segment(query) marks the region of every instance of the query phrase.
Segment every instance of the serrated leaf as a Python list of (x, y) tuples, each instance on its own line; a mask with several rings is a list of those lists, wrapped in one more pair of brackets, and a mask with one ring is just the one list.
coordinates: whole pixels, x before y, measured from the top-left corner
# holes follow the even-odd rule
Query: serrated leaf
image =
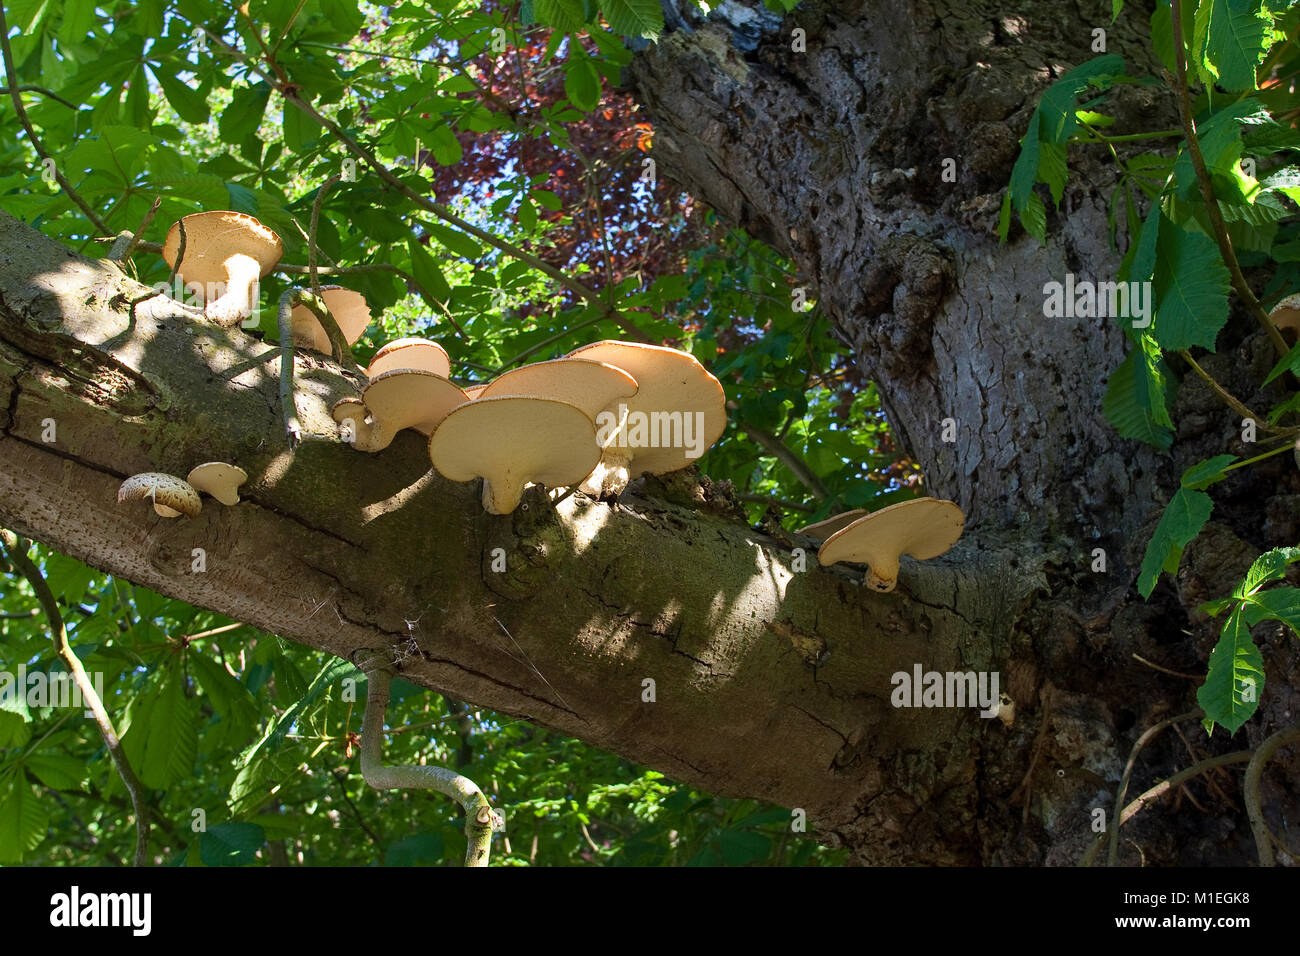
[(584, 111), (589, 112), (599, 105), (601, 94), (601, 83), (599, 74), (591, 60), (577, 46), (572, 46), (566, 66), (564, 83), (566, 95), (573, 104)]
[(1254, 90), (1256, 86), (1256, 69), (1274, 40), (1271, 19), (1260, 0), (1201, 0), (1195, 15), (1193, 50), (1193, 58), (1206, 84), (1214, 83), (1229, 91)]
[(0, 779), (0, 863), (12, 864), (21, 862), (25, 854), (40, 844), (45, 837), (48, 825), (48, 811), (45, 804), (33, 790), (24, 773), (17, 771), (9, 773)]
[(1265, 584), (1283, 577), (1288, 566), (1300, 560), (1300, 547), (1281, 547), (1266, 552), (1258, 557), (1234, 592), (1234, 597), (1240, 599), (1252, 594)]
[(28, 755), (23, 761), (24, 767), (43, 784), (55, 790), (76, 790), (89, 778), (89, 772), (86, 762), (68, 754), (49, 752)]
[(1171, 574), (1176, 573), (1184, 548), (1199, 533), (1210, 516), (1213, 508), (1212, 500), (1203, 492), (1180, 487), (1167, 506), (1146, 548), (1137, 585), (1144, 599), (1149, 597), (1162, 570)]
[(1156, 304), (1155, 337), (1161, 348), (1167, 351), (1176, 351), (1199, 345), (1213, 352), (1218, 332), (1227, 321), (1229, 276), (1214, 241), (1204, 234), (1176, 227), (1167, 222), (1160, 227), (1154, 286)]
[(575, 32), (582, 29), (586, 22), (581, 3), (576, 0), (533, 0), (532, 12), (537, 22), (566, 33)]
[(222, 140), (229, 144), (241, 144), (247, 139), (255, 136), (260, 125), (270, 96), (270, 87), (265, 83), (260, 83), (250, 87), (242, 87), (236, 90), (229, 105), (223, 112), (219, 121), (219, 130)]
[(152, 75), (156, 78), (167, 100), (183, 121), (195, 124), (205, 124), (209, 117), (209, 108), (205, 98), (200, 92), (178, 78), (174, 73), (170, 73), (165, 65), (157, 68), (151, 68)]
[(1172, 424), (1166, 404), (1167, 399), (1166, 370), (1158, 350), (1148, 336), (1141, 336), (1135, 347), (1110, 377), (1102, 404), (1104, 416), (1122, 437), (1139, 440), (1166, 450), (1172, 443)]
[(1238, 608), (1226, 620), (1219, 642), (1211, 653), (1206, 681), (1197, 691), (1197, 701), (1206, 714), (1202, 722), (1208, 732), (1212, 734), (1215, 724), (1221, 724), (1234, 734), (1254, 713), (1264, 688), (1264, 675), (1262, 658), (1252, 639), (1244, 617)]
[(663, 12), (659, 0), (601, 0), (600, 7), (613, 31), (623, 36), (656, 40), (664, 28)]
[(449, 302), (451, 295), (451, 289), (436, 261), (420, 244), (415, 238), (411, 237), (408, 241), (408, 248), (412, 263), (412, 274), (421, 287), (430, 305)]
[(463, 233), (445, 226), (438, 223), (426, 223), (422, 226), (431, 235), (445, 248), (450, 252), (468, 259), (478, 259), (482, 254), (482, 249), (476, 241)]
[(192, 774), (197, 747), (197, 723), (194, 702), (185, 696), (184, 677), (177, 665), (171, 665), (158, 681), (133, 700), (130, 706), (130, 728), (123, 734), (122, 745), (129, 761), (144, 784), (152, 789), (164, 789)]
[(1300, 589), (1289, 587), (1282, 587), (1260, 592), (1251, 596), (1243, 606), (1243, 610), (1248, 627), (1253, 626), (1263, 620), (1276, 620), (1284, 624), (1300, 637)]
[(1223, 454), (1197, 464), (1186, 470), (1181, 479), (1181, 486), (1197, 490), (1203, 490), (1220, 481), (1226, 477), (1226, 469), (1238, 460), (1235, 455)]
[(443, 166), (450, 166), (460, 162), (463, 156), (463, 149), (459, 140), (450, 126), (444, 123), (439, 123), (430, 129), (428, 146), (436, 161)]
[(257, 851), (267, 842), (263, 827), (251, 823), (233, 822), (212, 825), (200, 836), (200, 858), (205, 866), (243, 866), (255, 862)]
[(1268, 385), (1282, 375), (1290, 371), (1296, 371), (1300, 363), (1300, 341), (1295, 346), (1291, 347), (1286, 354), (1273, 368), (1265, 378), (1264, 385)]

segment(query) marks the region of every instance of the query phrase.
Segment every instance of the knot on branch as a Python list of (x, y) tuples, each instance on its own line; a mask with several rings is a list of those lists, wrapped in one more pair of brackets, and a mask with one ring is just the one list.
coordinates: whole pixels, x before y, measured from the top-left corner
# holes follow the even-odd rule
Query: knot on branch
[(482, 561), (482, 575), (487, 586), (500, 596), (514, 600), (522, 600), (532, 597), (553, 578), (559, 559), (571, 549), (570, 537), (553, 502), (544, 488), (535, 485), (526, 489), (519, 507), (506, 520), (485, 514), (481, 519), (488, 529)]
[(849, 330), (857, 347), (875, 355), (890, 378), (914, 382), (929, 366), (933, 352), (931, 338), (934, 320), (944, 300), (954, 287), (954, 271), (950, 260), (941, 248), (929, 240), (915, 236), (902, 236), (889, 241), (876, 252), (864, 275), (862, 307), (865, 314), (858, 328)]

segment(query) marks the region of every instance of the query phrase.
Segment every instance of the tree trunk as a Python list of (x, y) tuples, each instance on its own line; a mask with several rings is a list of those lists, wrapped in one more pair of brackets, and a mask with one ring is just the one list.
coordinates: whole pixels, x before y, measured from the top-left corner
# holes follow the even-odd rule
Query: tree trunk
[[(1042, 283), (1067, 273), (1109, 279), (1117, 262), (1106, 241), (1106, 166), (1084, 164), (1045, 249), (1023, 239), (999, 247), (990, 232), (1019, 134), (1049, 73), (1089, 58), (1092, 23), (1109, 27), (1109, 48), (1139, 62), (1147, 40), (1100, 10), (1068, 23), (1056, 4), (1023, 2), (1019, 13), (980, 4), (806, 3), (788, 20), (727, 1), (709, 24), (675, 10), (675, 30), (635, 59), (628, 81), (657, 124), (653, 156), (704, 201), (794, 258), (882, 394), (900, 443), (923, 467), (929, 494), (956, 499), (969, 514), (966, 537), (942, 560), (904, 563), (896, 593), (864, 591), (859, 570), (818, 568), (812, 542), (749, 529), (726, 488), (688, 477), (634, 484), (616, 506), (573, 495), (557, 507), (535, 489), (514, 516), (485, 516), (474, 487), (441, 480), (413, 432), (372, 456), (335, 441), (328, 407), (357, 385), (320, 356), (298, 357), (298, 406), (308, 441), (290, 453), (279, 418), (274, 361), (231, 375), (266, 346), (194, 319), (162, 297), (128, 308), (145, 290), (107, 262), (84, 259), (0, 214), (0, 522), (111, 573), (336, 655), (387, 646), (407, 679), (463, 700), (554, 727), (717, 794), (755, 796), (805, 811), (817, 835), (870, 863), (1076, 862), (1094, 838), (1092, 808), (1107, 811), (1132, 739), (1158, 718), (1188, 709), (1195, 684), (1141, 666), (1132, 653), (1174, 669), (1202, 673), (1214, 629), (1185, 609), (1225, 591), (1248, 550), (1227, 524), (1189, 551), (1178, 584), (1148, 606), (1131, 598), (1144, 527), (1181, 466), (1229, 441), (1231, 421), (1191, 384), (1176, 411), (1195, 423), (1168, 457), (1117, 439), (1098, 411), (1105, 378), (1124, 353), (1122, 332), (1106, 320), (1042, 318)], [(1149, 862), (1239, 862), (1253, 856), (1245, 815), (1220, 804), (1209, 816), (1151, 811), (1129, 827)], [(230, 460), (251, 475), (237, 507), (207, 501), (198, 519), (161, 520), (146, 504), (116, 504), (117, 483), (141, 470), (181, 474), (204, 460)], [(894, 674), (996, 670), (1017, 711), (1010, 727), (965, 708), (893, 707)], [(1295, 643), (1262, 638), (1270, 683), (1251, 741), (1292, 718)], [(1150, 779), (1192, 761), (1164, 737), (1142, 756)], [(1269, 359), (1250, 338), (1216, 370), (1230, 383)], [(1226, 489), (1257, 510), (1262, 471)], [(1163, 100), (1136, 89), (1122, 105), (1135, 119)], [(1293, 786), (1265, 800), (1296, 815)], [(790, 50), (793, 27), (807, 31), (807, 53)], [(958, 182), (942, 182), (943, 158), (957, 159)], [(1093, 548), (1105, 549), (1106, 572), (1092, 572)], [(493, 572), (494, 548), (506, 554), (507, 572)]]

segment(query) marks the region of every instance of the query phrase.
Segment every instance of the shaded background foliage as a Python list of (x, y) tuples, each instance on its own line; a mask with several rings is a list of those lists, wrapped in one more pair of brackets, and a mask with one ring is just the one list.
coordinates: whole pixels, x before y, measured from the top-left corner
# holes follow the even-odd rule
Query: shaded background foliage
[[(287, 106), (249, 62), (273, 60), (283, 81), (408, 183), (469, 221), (587, 284), (598, 296), (584, 298), (532, 266), (420, 210), (363, 168), (323, 194), (318, 239), (322, 268), (367, 266), (338, 280), (366, 294), (375, 320), (355, 355), (360, 358), (401, 334), (434, 337), (449, 350), (458, 379), (480, 382), (513, 365), (555, 357), (591, 340), (632, 335), (690, 350), (724, 382), (732, 424), (699, 468), (716, 480), (731, 480), (755, 521), (795, 527), (833, 512), (917, 494), (919, 475), (893, 451), (871, 383), (863, 382), (793, 267), (755, 239), (725, 226), (672, 183), (651, 174), (653, 128), (616, 84), (629, 39), (653, 32), (658, 0), (474, 4), (446, 0), (378, 7), (349, 0), (256, 0), (238, 12), (224, 3), (184, 0), (82, 4), (22, 0), (5, 4), (15, 68), (29, 116), (52, 160), (113, 232), (136, 229), (156, 198), (162, 205), (142, 239), (158, 243), (173, 220), (202, 209), (235, 209), (255, 216), (281, 234), (287, 263), (305, 264), (312, 207), (325, 181), (348, 170), (344, 148), (308, 116)], [(34, 553), (64, 610), (76, 654), (103, 679), (105, 703), (148, 790), (155, 818), (153, 859), (173, 864), (438, 864), (464, 855), (458, 807), (422, 793), (375, 793), (362, 784), (356, 747), (365, 679), (349, 664), (99, 573), (40, 547)], [(388, 760), (454, 765), (478, 782), (509, 818), (493, 859), (502, 865), (835, 863), (841, 858), (791, 829), (789, 811), (702, 794), (582, 743), (397, 682), (389, 712)], [(133, 838), (126, 796), (94, 726), (75, 709), (0, 704), (0, 862), (91, 864), (129, 860)], [(59, 189), (5, 99), (0, 101), (0, 206), (75, 249), (101, 255), (105, 238)], [(13, 575), (0, 580), (0, 667), (60, 672), (31, 589)], [(133, 265), (146, 285), (168, 279), (160, 256), (137, 252)], [(264, 304), (304, 277), (277, 272), (263, 284)], [(264, 309), (258, 334), (275, 341), (273, 310)]]

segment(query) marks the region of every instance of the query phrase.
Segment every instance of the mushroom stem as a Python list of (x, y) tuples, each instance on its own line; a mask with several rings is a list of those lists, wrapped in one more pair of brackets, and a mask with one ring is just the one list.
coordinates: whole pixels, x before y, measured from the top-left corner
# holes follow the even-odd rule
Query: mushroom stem
[(484, 509), (490, 514), (499, 515), (510, 514), (517, 508), (522, 499), (524, 491), (524, 483), (515, 481), (491, 483), (486, 477), (483, 481), (482, 502)]
[(592, 472), (579, 487), (580, 491), (599, 498), (607, 498), (620, 495), (630, 481), (630, 471), (631, 457), (626, 452), (611, 446), (606, 446), (600, 461)]
[(868, 586), (873, 590), (883, 593), (891, 592), (896, 588), (899, 571), (899, 560), (898, 555), (891, 553), (872, 554), (868, 561), (868, 569), (865, 580)]
[(208, 303), (204, 310), (207, 317), (222, 327), (230, 327), (249, 317), (252, 311), (252, 290), (257, 287), (263, 270), (257, 259), (241, 253), (236, 253), (223, 260), (226, 277), (226, 290), (220, 297)]
[[(361, 772), (366, 783), (377, 790), (396, 789), (434, 789), (454, 799), (463, 807), (465, 815), (465, 832), (468, 843), (465, 860), (466, 867), (484, 867), (488, 865), (491, 837), (494, 829), (503, 829), (502, 818), (492, 807), (478, 786), (471, 780), (446, 768), (428, 765), (384, 766), (382, 754), (382, 744), (384, 721), (390, 694), (392, 672), (389, 665), (367, 670), (368, 686), (360, 748)], [(392, 652), (388, 648), (372, 650), (372, 654), (388, 655)]]

